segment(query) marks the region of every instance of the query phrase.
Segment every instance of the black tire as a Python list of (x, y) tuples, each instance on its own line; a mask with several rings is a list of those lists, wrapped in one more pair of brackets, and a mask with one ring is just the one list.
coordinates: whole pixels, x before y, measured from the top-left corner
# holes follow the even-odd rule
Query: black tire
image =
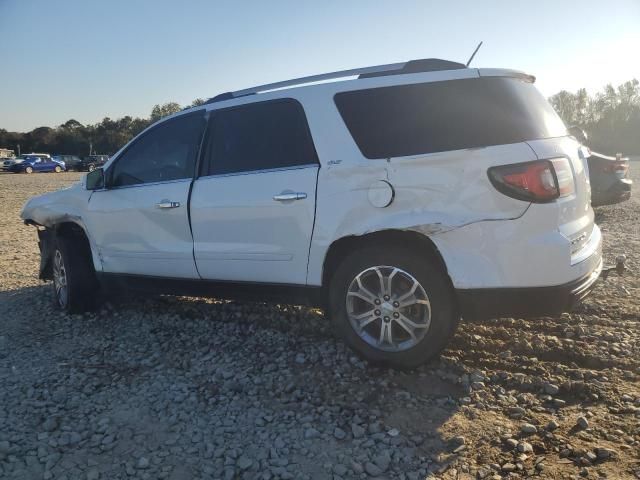
[[(449, 278), (439, 265), (433, 254), (422, 252), (417, 253), (395, 245), (386, 245), (378, 247), (371, 247), (356, 251), (346, 257), (338, 267), (330, 280), (329, 300), (330, 314), (336, 333), (358, 354), (372, 363), (401, 368), (414, 368), (426, 362), (440, 353), (454, 333), (459, 322), (459, 315), (457, 311), (454, 294)], [(423, 337), (413, 346), (403, 351), (384, 351), (371, 345), (359, 336), (348, 317), (346, 301), (348, 289), (355, 277), (360, 273), (374, 266), (390, 266), (399, 268), (413, 276), (420, 284), (428, 296), (431, 310), (430, 324)]]
[[(89, 247), (83, 239), (69, 236), (56, 237), (52, 255), (52, 266), (54, 273), (53, 289), (55, 306), (69, 313), (80, 313), (94, 309), (98, 302), (99, 285), (96, 276)], [(61, 296), (58, 289), (59, 283), (56, 279), (56, 258), (59, 254), (66, 276), (66, 289), (65, 294)]]

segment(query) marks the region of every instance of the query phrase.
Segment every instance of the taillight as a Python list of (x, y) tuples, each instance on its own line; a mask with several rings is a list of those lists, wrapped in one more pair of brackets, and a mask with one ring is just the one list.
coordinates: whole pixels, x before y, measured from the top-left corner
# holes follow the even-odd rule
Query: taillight
[(565, 197), (574, 193), (575, 189), (573, 173), (569, 160), (565, 158), (555, 158), (550, 161), (553, 165), (557, 182), (559, 193), (559, 197)]
[(492, 167), (488, 170), (489, 179), (497, 190), (506, 195), (517, 199), (539, 203), (549, 202), (561, 197), (568, 196), (574, 192), (574, 182), (572, 170), (569, 161), (565, 158), (559, 158), (548, 160), (541, 160), (530, 162)]
[(603, 168), (604, 172), (609, 173), (615, 173), (621, 176), (625, 176), (628, 169), (628, 163), (625, 161), (610, 161), (605, 164)]

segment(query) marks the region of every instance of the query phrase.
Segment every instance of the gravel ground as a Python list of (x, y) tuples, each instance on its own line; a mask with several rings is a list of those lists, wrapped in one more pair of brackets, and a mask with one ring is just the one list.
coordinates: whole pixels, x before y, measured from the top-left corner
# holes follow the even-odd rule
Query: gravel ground
[[(618, 253), (626, 253), (633, 273), (601, 282), (591, 297), (573, 314), (535, 320), (505, 319), (463, 324), (441, 359), (409, 373), (376, 368), (354, 357), (330, 332), (322, 311), (300, 307), (171, 297), (114, 299), (95, 314), (66, 316), (52, 308), (51, 287), (37, 280), (38, 257), (35, 229), (22, 225), (17, 214), (27, 197), (66, 186), (80, 178), (78, 173), (24, 175), (0, 174), (0, 392), (0, 478), (39, 479), (199, 478), (318, 479), (377, 478), (410, 479), (439, 478), (640, 478), (640, 231), (640, 195), (621, 205), (599, 209), (598, 220), (605, 233), (605, 257), (611, 262)], [(631, 165), (637, 186), (640, 182), (640, 163)]]

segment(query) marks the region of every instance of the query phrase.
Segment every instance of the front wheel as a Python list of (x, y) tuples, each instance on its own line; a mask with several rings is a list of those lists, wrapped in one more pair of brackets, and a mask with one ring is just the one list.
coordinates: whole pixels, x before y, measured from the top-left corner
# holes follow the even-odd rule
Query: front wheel
[(95, 165), (91, 164), (90, 166), (89, 164), (88, 171), (89, 172), (93, 172), (95, 169), (96, 168)]
[(362, 249), (347, 257), (337, 269), (330, 283), (330, 302), (331, 316), (336, 330), (349, 346), (362, 356), (372, 362), (403, 368), (414, 368), (439, 354), (455, 331), (459, 318), (456, 309), (451, 285), (447, 276), (427, 252), (415, 252), (395, 246)]
[(25, 171), (25, 173), (29, 174), (33, 173), (33, 168), (29, 166), (27, 167), (26, 167), (24, 171)]
[(54, 169), (55, 173), (60, 173), (62, 170), (63, 169), (59, 166), (56, 166)]
[(52, 260), (52, 264), (54, 299), (56, 306), (68, 313), (78, 313), (92, 309), (95, 305), (98, 292), (98, 284), (93, 267), (89, 248), (78, 239), (71, 237), (60, 237), (56, 239)]

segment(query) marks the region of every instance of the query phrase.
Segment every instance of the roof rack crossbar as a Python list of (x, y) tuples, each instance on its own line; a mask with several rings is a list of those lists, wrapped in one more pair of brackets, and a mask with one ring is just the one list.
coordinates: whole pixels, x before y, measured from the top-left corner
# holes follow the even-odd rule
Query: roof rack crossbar
[(359, 68), (303, 77), (274, 83), (257, 86), (232, 92), (232, 97), (238, 97), (292, 86), (341, 78), (360, 75), (364, 74), (379, 73), (397, 70), (401, 70), (408, 62), (397, 63), (382, 65)]

